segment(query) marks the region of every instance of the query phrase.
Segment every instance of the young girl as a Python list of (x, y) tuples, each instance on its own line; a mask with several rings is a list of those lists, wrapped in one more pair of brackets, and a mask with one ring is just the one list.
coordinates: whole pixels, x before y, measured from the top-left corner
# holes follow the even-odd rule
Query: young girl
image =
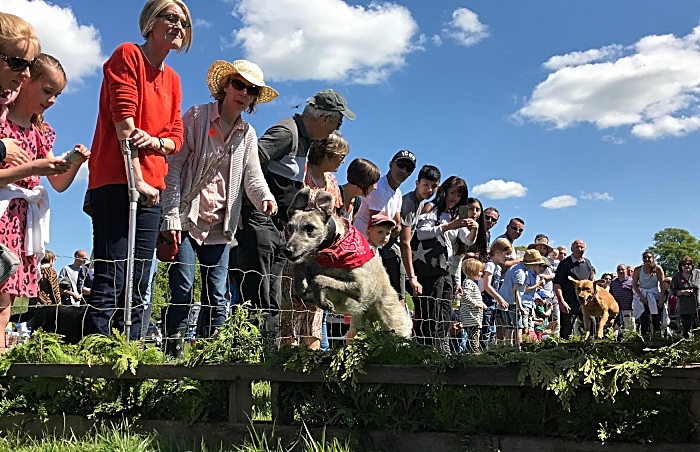
[(487, 306), (483, 303), (481, 293), (475, 281), (480, 278), (484, 268), (484, 264), (480, 261), (474, 258), (469, 258), (464, 261), (462, 267), (465, 277), (462, 283), (462, 296), (460, 306), (460, 319), (463, 326), (467, 331), (467, 341), (469, 349), (472, 353), (478, 353), (480, 350), (480, 336), (483, 319), (483, 314)]
[(488, 346), (495, 343), (497, 339), (504, 340), (504, 331), (502, 323), (497, 327), (496, 314), (498, 309), (507, 309), (508, 303), (502, 298), (498, 292), (501, 284), (501, 276), (503, 272), (503, 268), (509, 256), (513, 251), (511, 243), (506, 239), (497, 239), (491, 246), (490, 253), (491, 259), (486, 263), (480, 283), (483, 298), (486, 302), (487, 308), (484, 313), (484, 321), (483, 325), (484, 333), (484, 344), (481, 346)]
[[(9, 105), (17, 96), (24, 80), (30, 77), (30, 70), (36, 57), (40, 52), (40, 44), (32, 26), (18, 16), (0, 12), (0, 124), (5, 122)], [(0, 137), (0, 160), (17, 165), (28, 162), (30, 157), (22, 148), (20, 142), (10, 137)]]
[[(39, 186), (40, 176), (46, 176), (54, 189), (59, 192), (65, 191), (71, 184), (81, 164), (87, 160), (90, 152), (84, 145), (75, 145), (81, 156), (72, 164), (54, 157), (52, 150), (55, 134), (49, 125), (43, 122), (43, 112), (53, 105), (65, 86), (66, 76), (59, 62), (49, 55), (41, 54), (32, 67), (32, 77), (23, 83), (23, 88), (10, 108), (6, 123), (0, 124), (0, 137), (9, 137), (20, 141), (23, 147), (31, 157), (31, 161), (16, 166), (5, 163), (0, 164), (0, 241), (21, 258), (21, 264), (17, 270), (0, 288), (0, 354), (5, 351), (4, 331), (9, 319), (12, 302), (19, 296), (33, 298), (38, 296), (38, 284), (40, 276), (38, 262), (43, 256), (48, 214), (48, 201), (46, 191)], [(29, 225), (32, 231), (31, 236), (27, 237)], [(28, 218), (34, 221), (28, 225)]]

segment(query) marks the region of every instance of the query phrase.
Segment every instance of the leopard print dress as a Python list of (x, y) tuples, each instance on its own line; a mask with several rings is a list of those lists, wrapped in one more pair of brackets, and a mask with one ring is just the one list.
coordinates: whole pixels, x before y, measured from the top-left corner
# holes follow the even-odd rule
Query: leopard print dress
[[(26, 200), (20, 199), (13, 199), (0, 219), (0, 241), (4, 244), (20, 258), (21, 263), (17, 270), (0, 288), (0, 292), (22, 297), (34, 298), (38, 296), (40, 275), (39, 266), (36, 255), (27, 256), (25, 252), (25, 241), (28, 204)], [(32, 160), (45, 158), (52, 149), (55, 139), (55, 131), (46, 123), (46, 132), (42, 133), (34, 127), (25, 128), (8, 120), (0, 124), (0, 138), (14, 138), (21, 142), (24, 149)], [(26, 189), (32, 189), (39, 185), (41, 177), (36, 174), (15, 182), (15, 184)], [(10, 164), (0, 161), (0, 168), (10, 168)]]

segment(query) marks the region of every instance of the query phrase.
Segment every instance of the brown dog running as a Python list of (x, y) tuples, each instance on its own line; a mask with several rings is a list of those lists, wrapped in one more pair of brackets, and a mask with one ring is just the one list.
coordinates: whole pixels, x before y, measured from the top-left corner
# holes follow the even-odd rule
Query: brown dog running
[(600, 317), (597, 328), (597, 338), (602, 339), (604, 328), (612, 325), (619, 312), (619, 307), (613, 296), (607, 291), (597, 286), (594, 281), (588, 280), (577, 280), (569, 276), (569, 280), (573, 282), (578, 300), (581, 305), (586, 340), (590, 335), (590, 316)]

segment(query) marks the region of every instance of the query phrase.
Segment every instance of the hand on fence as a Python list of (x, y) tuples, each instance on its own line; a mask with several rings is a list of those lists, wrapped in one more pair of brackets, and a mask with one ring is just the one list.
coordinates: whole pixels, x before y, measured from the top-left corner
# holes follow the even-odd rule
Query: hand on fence
[(418, 281), (416, 276), (409, 278), (409, 282), (413, 290), (413, 295), (422, 295), (422, 286)]

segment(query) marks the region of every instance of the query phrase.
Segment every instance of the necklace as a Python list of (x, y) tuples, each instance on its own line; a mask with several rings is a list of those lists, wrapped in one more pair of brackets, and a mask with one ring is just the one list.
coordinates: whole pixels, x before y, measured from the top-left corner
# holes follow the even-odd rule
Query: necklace
[[(164, 64), (162, 61), (157, 68), (152, 62), (147, 55), (142, 45), (139, 45), (139, 49), (140, 48), (144, 57), (149, 64), (151, 66), (159, 71), (159, 72), (154, 81), (154, 87), (155, 91), (159, 91), (159, 84), (163, 82), (164, 76)], [(160, 76), (160, 82), (158, 79), (158, 75)]]

